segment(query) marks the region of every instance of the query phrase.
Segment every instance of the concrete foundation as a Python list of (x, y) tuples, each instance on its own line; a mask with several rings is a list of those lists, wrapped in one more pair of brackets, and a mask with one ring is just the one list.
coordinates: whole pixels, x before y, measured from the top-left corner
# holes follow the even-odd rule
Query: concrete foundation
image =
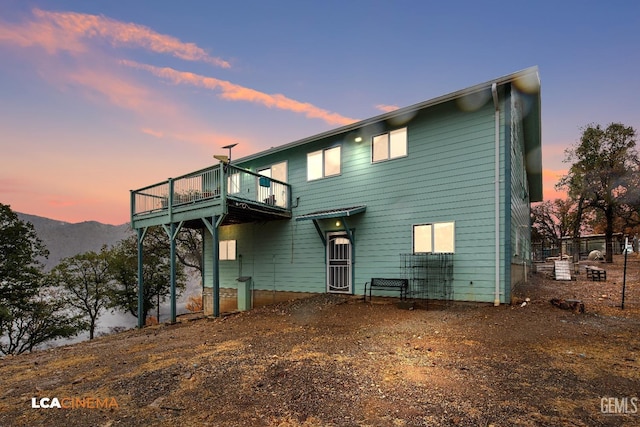
[[(251, 290), (251, 296), (252, 308), (275, 304), (279, 302), (288, 301), (308, 297), (316, 294), (313, 293), (276, 291), (265, 290)], [(226, 313), (238, 311), (237, 289), (233, 288), (220, 288), (220, 313)], [(205, 287), (203, 293), (203, 306), (205, 315), (213, 315), (213, 289)]]

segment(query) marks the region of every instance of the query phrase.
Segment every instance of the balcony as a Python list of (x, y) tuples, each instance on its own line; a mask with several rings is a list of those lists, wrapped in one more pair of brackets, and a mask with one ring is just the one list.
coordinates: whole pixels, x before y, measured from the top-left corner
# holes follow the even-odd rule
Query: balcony
[(291, 218), (291, 188), (289, 184), (231, 165), (220, 164), (211, 167), (136, 190), (131, 192), (131, 221), (133, 228), (139, 228), (170, 223), (183, 222), (188, 226), (190, 222), (195, 222), (199, 228), (200, 218), (210, 218), (214, 216), (225, 216), (222, 225)]

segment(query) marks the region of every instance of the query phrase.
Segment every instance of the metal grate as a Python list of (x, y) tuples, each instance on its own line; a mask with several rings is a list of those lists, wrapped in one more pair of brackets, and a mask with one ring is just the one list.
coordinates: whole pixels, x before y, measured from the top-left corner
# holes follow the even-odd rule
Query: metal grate
[(417, 254), (400, 254), (400, 266), (402, 278), (408, 279), (409, 283), (408, 298), (414, 299), (451, 301), (453, 298), (453, 254), (449, 253), (421, 253)]

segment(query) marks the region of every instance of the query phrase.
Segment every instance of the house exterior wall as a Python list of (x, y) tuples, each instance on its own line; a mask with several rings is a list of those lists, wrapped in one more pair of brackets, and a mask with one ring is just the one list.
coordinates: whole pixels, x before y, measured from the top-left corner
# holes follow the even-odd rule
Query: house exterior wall
[(510, 135), (507, 148), (510, 157), (509, 166), (507, 172), (510, 178), (509, 189), (510, 202), (507, 207), (510, 217), (508, 224), (509, 232), (510, 285), (507, 289), (506, 300), (510, 301), (510, 294), (514, 287), (526, 281), (526, 272), (532, 261), (531, 249), (530, 216), (530, 206), (527, 177), (525, 164), (523, 118), (523, 108), (526, 108), (519, 92), (512, 87), (508, 101), (509, 109), (509, 129)]
[[(471, 111), (454, 101), (439, 104), (393, 123), (386, 122), (368, 126), (360, 130), (361, 142), (355, 142), (355, 132), (344, 133), (260, 157), (238, 165), (255, 171), (286, 160), (293, 194), (293, 217), (326, 209), (366, 205), (366, 212), (347, 218), (355, 237), (353, 275), (354, 294), (363, 294), (365, 283), (373, 277), (400, 277), (400, 254), (412, 252), (412, 225), (439, 222), (455, 222), (455, 239), (453, 297), (457, 300), (484, 302), (494, 302), (495, 276), (495, 212), (494, 185), (495, 163), (494, 108), (489, 94), (484, 105)], [(302, 292), (326, 292), (325, 248), (311, 221), (282, 220), (220, 227), (220, 240), (237, 240), (237, 258), (232, 261), (220, 261), (220, 287), (235, 287), (235, 277), (252, 276), (254, 289)], [(522, 167), (521, 152), (510, 152), (505, 164), (505, 137), (519, 134), (513, 125), (504, 126), (508, 117), (518, 116), (518, 108), (503, 102), (500, 111), (500, 205), (500, 264), (501, 302), (509, 302), (511, 282), (510, 264), (504, 261), (506, 251), (524, 238), (513, 234), (514, 226), (524, 224), (524, 204), (528, 215), (528, 202), (515, 200), (518, 185), (526, 185), (516, 170)], [(408, 152), (406, 157), (375, 163), (371, 161), (371, 138), (377, 134), (407, 126)], [(307, 153), (334, 146), (341, 145), (341, 175), (307, 182)], [(211, 235), (205, 232), (205, 286), (212, 286), (213, 247)], [(335, 219), (319, 221), (323, 231), (336, 231)], [(512, 165), (510, 177), (504, 174), (509, 161)], [(508, 205), (518, 212), (509, 214)]]

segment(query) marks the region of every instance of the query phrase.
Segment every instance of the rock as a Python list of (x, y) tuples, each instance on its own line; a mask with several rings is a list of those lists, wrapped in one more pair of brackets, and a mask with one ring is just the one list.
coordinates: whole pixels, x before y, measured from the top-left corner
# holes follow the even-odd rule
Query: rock
[(580, 300), (568, 299), (564, 299), (554, 298), (550, 300), (551, 304), (561, 309), (570, 310), (574, 312), (584, 313), (585, 311), (584, 303)]
[(601, 252), (597, 250), (594, 250), (590, 252), (588, 256), (588, 259), (592, 261), (599, 260), (604, 260), (604, 256), (603, 256), (602, 252)]

